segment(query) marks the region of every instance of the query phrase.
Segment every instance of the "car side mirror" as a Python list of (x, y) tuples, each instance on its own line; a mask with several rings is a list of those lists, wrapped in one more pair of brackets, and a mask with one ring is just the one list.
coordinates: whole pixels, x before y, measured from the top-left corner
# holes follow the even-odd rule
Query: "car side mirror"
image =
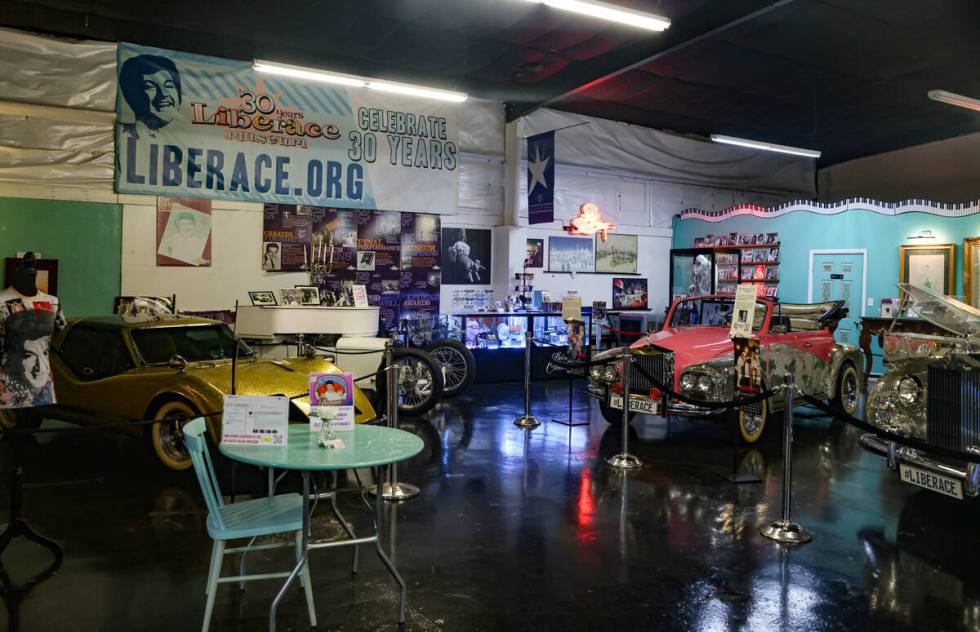
[(168, 366), (181, 372), (185, 371), (189, 363), (179, 354), (175, 354), (168, 362)]

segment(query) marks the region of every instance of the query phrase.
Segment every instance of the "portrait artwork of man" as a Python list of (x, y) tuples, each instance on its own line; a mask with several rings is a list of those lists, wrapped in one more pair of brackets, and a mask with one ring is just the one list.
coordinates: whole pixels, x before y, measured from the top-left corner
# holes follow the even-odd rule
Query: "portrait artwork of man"
[(182, 89), (179, 71), (173, 61), (165, 57), (157, 55), (139, 55), (123, 62), (119, 74), (119, 82), (120, 90), (126, 102), (132, 110), (135, 118), (134, 123), (124, 123), (122, 127), (124, 132), (136, 138), (151, 137), (178, 117), (182, 100)]

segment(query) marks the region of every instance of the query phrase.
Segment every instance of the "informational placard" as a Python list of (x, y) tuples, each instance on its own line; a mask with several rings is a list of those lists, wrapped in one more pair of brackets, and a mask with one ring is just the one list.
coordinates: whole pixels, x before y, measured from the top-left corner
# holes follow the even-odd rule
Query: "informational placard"
[(733, 338), (734, 346), (735, 386), (736, 392), (750, 394), (759, 393), (762, 389), (762, 380), (763, 370), (761, 359), (759, 340), (753, 338)]
[(459, 155), (456, 104), (358, 87), (348, 87), (257, 71), (252, 62), (210, 57), (119, 42), (117, 49), (118, 74), (115, 183), (117, 192), (371, 209), (394, 208), (416, 211), (457, 212)]
[(607, 303), (604, 301), (594, 301), (592, 304), (592, 310), (591, 314), (593, 322), (605, 321), (607, 317)]
[(755, 284), (739, 284), (736, 289), (732, 321), (730, 331), (730, 338), (747, 338), (751, 337), (755, 316), (757, 293)]
[(289, 399), (283, 396), (262, 396), (224, 395), (222, 434), (222, 444), (257, 445), (282, 447), (287, 445), (288, 435), (288, 413)]
[(439, 311), (442, 272), (441, 267), (440, 236), (441, 221), (439, 215), (418, 213), (401, 213), (401, 246), (400, 319), (407, 319), (428, 324)]
[[(370, 304), (380, 306), (380, 314), (387, 329), (391, 329), (397, 326), (400, 307), (401, 281), (401, 238), (402, 214), (396, 211), (357, 211), (358, 261), (357, 284), (366, 285)], [(370, 266), (361, 266), (364, 259), (370, 260)]]
[(310, 422), (312, 430), (319, 431), (324, 423), (328, 423), (330, 429), (336, 431), (353, 430), (355, 414), (353, 403), (353, 378), (351, 373), (311, 373), (309, 377), (310, 409)]
[(581, 296), (574, 294), (566, 294), (562, 300), (562, 320), (567, 322), (570, 321), (581, 321), (582, 319)]
[(354, 307), (368, 307), (369, 305), (367, 290), (366, 285), (354, 285), (352, 289)]

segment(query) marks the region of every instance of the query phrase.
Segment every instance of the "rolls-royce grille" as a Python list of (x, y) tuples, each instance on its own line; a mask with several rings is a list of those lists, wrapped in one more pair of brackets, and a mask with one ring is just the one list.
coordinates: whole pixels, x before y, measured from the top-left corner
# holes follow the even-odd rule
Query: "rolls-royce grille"
[(928, 368), (927, 401), (927, 438), (930, 443), (942, 447), (959, 450), (980, 445), (980, 372), (976, 367), (980, 366), (980, 356), (964, 356), (959, 358), (955, 356), (948, 361), (941, 361), (930, 364)]
[(634, 354), (635, 360), (630, 378), (630, 389), (632, 393), (645, 394), (655, 385), (635, 367), (641, 367), (652, 376), (657, 377), (666, 386), (673, 388), (673, 357), (671, 353), (663, 353), (658, 351), (651, 354)]

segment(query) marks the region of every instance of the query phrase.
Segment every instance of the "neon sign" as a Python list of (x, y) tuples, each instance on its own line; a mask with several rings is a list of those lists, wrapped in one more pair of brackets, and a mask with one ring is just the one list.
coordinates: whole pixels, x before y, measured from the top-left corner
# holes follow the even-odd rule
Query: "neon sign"
[(597, 205), (590, 202), (582, 205), (577, 216), (571, 220), (567, 229), (570, 234), (575, 235), (591, 235), (598, 234), (603, 241), (607, 241), (608, 231), (615, 229), (616, 225), (604, 220)]

